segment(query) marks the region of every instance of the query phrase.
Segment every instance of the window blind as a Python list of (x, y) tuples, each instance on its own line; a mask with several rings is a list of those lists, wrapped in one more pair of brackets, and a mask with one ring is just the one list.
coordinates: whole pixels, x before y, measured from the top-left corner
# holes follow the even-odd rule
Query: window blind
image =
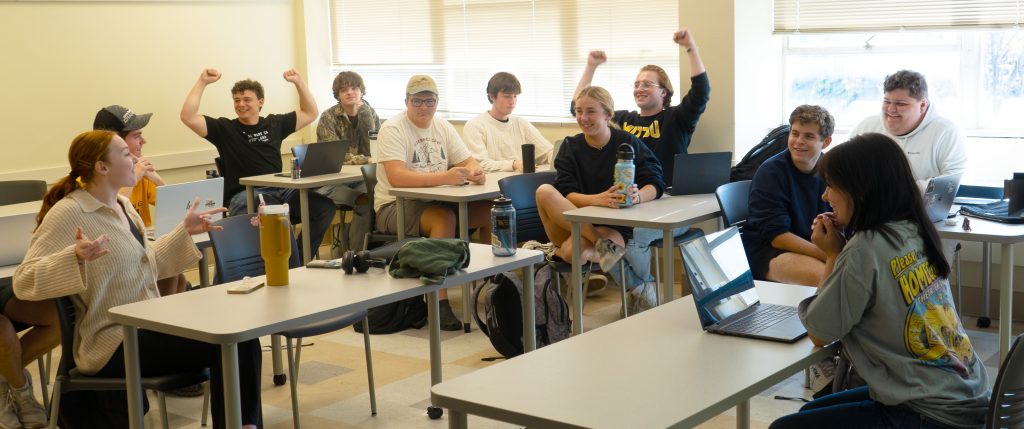
[(774, 0), (774, 34), (881, 31), (915, 29), (1019, 28), (1024, 12), (1024, 0), (903, 0), (899, 1), (881, 0)]
[(672, 34), (678, 30), (678, 0), (652, 0), (644, 3), (645, 16), (643, 25), (637, 25), (629, 11), (636, 11), (635, 2), (628, 0), (591, 1), (491, 0), (331, 0), (331, 27), (334, 71), (353, 70), (363, 77), (367, 87), (366, 100), (378, 110), (404, 110), (405, 84), (412, 74), (429, 74), (438, 84), (440, 93), (439, 110), (457, 116), (475, 115), (490, 108), (486, 95), (487, 80), (498, 71), (514, 73), (524, 87), (515, 113), (524, 116), (562, 118), (568, 117), (570, 100), (590, 50), (605, 50), (610, 61), (600, 66), (593, 82), (611, 91), (618, 109), (635, 108), (632, 98), (632, 83), (640, 67), (646, 64), (657, 64), (665, 68), (677, 87), (688, 88), (689, 82), (678, 82), (679, 47), (672, 40)]

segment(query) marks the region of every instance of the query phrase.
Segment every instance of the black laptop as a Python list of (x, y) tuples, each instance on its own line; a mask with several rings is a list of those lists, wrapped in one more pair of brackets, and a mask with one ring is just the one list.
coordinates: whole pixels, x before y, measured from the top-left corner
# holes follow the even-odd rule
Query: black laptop
[(753, 277), (748, 264), (738, 229), (735, 226), (685, 243), (682, 247), (685, 268), (689, 276), (693, 296), (703, 329), (707, 332), (792, 343), (804, 337), (807, 333), (797, 314), (797, 307), (761, 303), (756, 291)]
[[(311, 177), (340, 172), (344, 161), (345, 155), (348, 151), (351, 143), (340, 141), (329, 141), (316, 143), (296, 145), (291, 150), (293, 155), (298, 161), (301, 172), (301, 177)], [(276, 175), (284, 177), (289, 177), (291, 173), (285, 172)]]
[(729, 182), (732, 154), (731, 152), (710, 152), (704, 153), (677, 154), (674, 159), (674, 174), (669, 192), (672, 195), (685, 195), (714, 193), (718, 187)]

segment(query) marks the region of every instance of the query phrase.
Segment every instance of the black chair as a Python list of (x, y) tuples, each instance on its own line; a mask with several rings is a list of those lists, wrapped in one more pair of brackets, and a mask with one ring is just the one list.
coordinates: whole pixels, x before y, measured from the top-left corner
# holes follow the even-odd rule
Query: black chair
[(0, 181), (0, 205), (7, 205), (41, 200), (47, 191), (47, 183), (43, 180), (15, 180), (11, 181)]
[[(534, 240), (541, 242), (549, 242), (550, 240), (545, 231), (539, 215), (536, 199), (536, 191), (542, 184), (553, 184), (556, 174), (553, 170), (540, 172), (519, 174), (500, 179), (498, 183), (501, 194), (512, 200), (512, 204), (516, 212), (516, 239), (520, 242)], [(571, 263), (560, 261), (552, 261), (551, 266), (559, 275), (555, 275), (556, 288), (561, 289), (561, 274), (571, 273), (572, 267)], [(581, 270), (584, 275), (583, 284), (586, 285), (592, 272), (600, 269), (592, 264), (581, 265)], [(624, 315), (628, 316), (626, 307), (625, 286), (621, 290)], [(626, 280), (622, 279), (619, 281), (624, 285)], [(575, 289), (569, 288), (570, 292)], [(623, 278), (625, 273), (623, 268)]]
[(362, 244), (362, 249), (365, 250), (373, 249), (385, 244), (399, 248), (405, 243), (421, 237), (408, 237), (399, 241), (397, 235), (380, 232), (377, 228), (376, 223), (376, 215), (372, 208), (374, 199), (375, 186), (377, 182), (376, 173), (377, 164), (373, 163), (369, 163), (361, 166), (361, 171), (367, 191), (367, 195), (371, 209), (371, 227)]
[(723, 221), (726, 227), (739, 225), (742, 231), (742, 224), (748, 219), (748, 209), (749, 193), (751, 180), (733, 182), (722, 185), (717, 188), (715, 194), (721, 209)]
[[(55, 298), (61, 330), (61, 341), (62, 351), (54, 386), (50, 415), (49, 428), (56, 428), (62, 394), (74, 391), (117, 391), (126, 390), (126, 378), (91, 377), (80, 373), (76, 368), (73, 356), (76, 318), (76, 309), (70, 297)], [(168, 428), (167, 410), (164, 392), (195, 385), (209, 380), (208, 370), (152, 377), (142, 377), (141, 382), (143, 389), (156, 390), (159, 404), (161, 422), (164, 429)]]
[(986, 428), (992, 429), (1001, 428), (1017, 428), (1024, 427), (1024, 352), (1022, 352), (1022, 336), (1017, 336), (1014, 341), (1008, 353), (1002, 362), (992, 390), (989, 408), (986, 417)]
[[(240, 280), (245, 276), (257, 276), (265, 273), (264, 263), (260, 255), (259, 236), (259, 229), (249, 224), (252, 216), (241, 215), (220, 219), (214, 224), (225, 228), (209, 232), (211, 243), (214, 249), (218, 283)], [(277, 333), (286, 339), (287, 345), (292, 406), (295, 429), (299, 428), (299, 417), (297, 391), (297, 381), (302, 345), (302, 338), (330, 333), (360, 323), (368, 327), (367, 310), (357, 312), (335, 317), (298, 328)], [(370, 344), (368, 329), (364, 329), (364, 342), (367, 366), (371, 413), (376, 416), (376, 404)], [(290, 264), (292, 268), (301, 266), (299, 250), (293, 238)]]

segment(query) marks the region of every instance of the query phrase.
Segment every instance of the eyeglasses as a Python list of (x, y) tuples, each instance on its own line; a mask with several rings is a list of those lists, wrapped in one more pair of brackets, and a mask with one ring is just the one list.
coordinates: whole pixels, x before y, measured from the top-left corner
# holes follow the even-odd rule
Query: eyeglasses
[(658, 84), (650, 81), (640, 81), (634, 82), (634, 89), (642, 88), (645, 89), (657, 88), (662, 87)]
[(415, 107), (419, 107), (423, 106), (430, 107), (434, 107), (437, 103), (438, 100), (434, 98), (428, 99), (410, 98), (410, 103)]

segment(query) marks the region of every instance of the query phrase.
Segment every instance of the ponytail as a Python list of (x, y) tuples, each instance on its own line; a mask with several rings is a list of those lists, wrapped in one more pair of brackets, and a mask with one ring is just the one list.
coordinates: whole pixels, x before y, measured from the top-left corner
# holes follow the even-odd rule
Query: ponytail
[(41, 224), (48, 211), (59, 201), (77, 189), (91, 182), (94, 171), (95, 162), (105, 159), (109, 144), (115, 134), (113, 132), (96, 130), (80, 134), (72, 141), (69, 149), (68, 158), (71, 169), (70, 173), (56, 182), (48, 191), (44, 197), (40, 211), (36, 218), (36, 229)]
[(41, 208), (36, 218), (36, 229), (40, 225), (50, 208), (66, 196), (78, 188), (78, 176), (73, 173), (64, 177), (57, 181), (48, 191), (44, 196)]

